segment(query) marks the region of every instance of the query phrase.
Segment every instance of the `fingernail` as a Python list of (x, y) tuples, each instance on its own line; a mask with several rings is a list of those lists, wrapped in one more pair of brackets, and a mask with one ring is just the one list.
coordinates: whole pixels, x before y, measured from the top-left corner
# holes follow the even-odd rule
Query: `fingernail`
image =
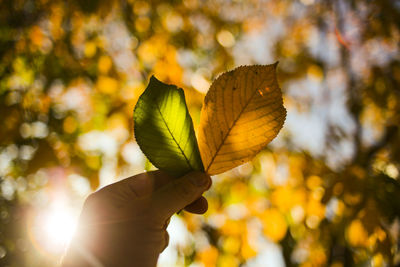
[(209, 182), (209, 178), (207, 174), (200, 172), (196, 172), (191, 174), (190, 175), (190, 179), (191, 181), (195, 186), (202, 187), (208, 184)]

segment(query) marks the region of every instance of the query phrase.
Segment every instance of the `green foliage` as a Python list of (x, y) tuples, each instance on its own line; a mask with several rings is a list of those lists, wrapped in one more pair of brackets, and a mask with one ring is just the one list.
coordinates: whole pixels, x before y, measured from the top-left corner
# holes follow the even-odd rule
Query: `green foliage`
[(145, 91), (139, 98), (134, 111), (134, 129), (136, 141), (144, 153), (154, 166), (169, 173), (174, 176), (178, 177), (194, 170), (202, 171), (204, 169), (201, 160), (191, 117), (187, 108), (183, 90), (173, 85), (168, 85), (161, 82), (152, 76), (149, 84)]

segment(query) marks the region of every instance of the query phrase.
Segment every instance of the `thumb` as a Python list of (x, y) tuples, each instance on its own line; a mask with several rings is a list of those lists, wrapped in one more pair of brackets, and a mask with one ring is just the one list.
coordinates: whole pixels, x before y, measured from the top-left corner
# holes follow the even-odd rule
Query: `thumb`
[(181, 210), (185, 207), (190, 204), (201, 196), (204, 191), (207, 190), (211, 182), (210, 176), (204, 173), (200, 172), (192, 172), (178, 179), (174, 180), (155, 192), (153, 196), (153, 201), (152, 205), (154, 213), (161, 217), (162, 221), (170, 217), (175, 213)]

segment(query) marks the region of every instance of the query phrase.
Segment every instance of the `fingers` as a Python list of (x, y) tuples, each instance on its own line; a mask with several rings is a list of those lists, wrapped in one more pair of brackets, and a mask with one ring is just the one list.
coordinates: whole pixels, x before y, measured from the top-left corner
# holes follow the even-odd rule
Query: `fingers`
[[(186, 211), (197, 214), (204, 214), (208, 209), (208, 202), (206, 198), (202, 196), (201, 197), (197, 199), (193, 202), (187, 206), (185, 208)], [(210, 182), (206, 190), (207, 190), (211, 187), (212, 181), (211, 179)]]
[(152, 210), (159, 218), (164, 220), (185, 207), (192, 203), (201, 196), (204, 191), (208, 188), (211, 183), (211, 179), (207, 174), (200, 172), (192, 172), (178, 179), (172, 181), (160, 189), (161, 190), (156, 191), (153, 197)]
[(117, 187), (121, 190), (117, 190), (126, 192), (122, 195), (129, 197), (126, 199), (130, 199), (134, 196), (139, 197), (144, 197), (150, 195), (155, 191), (167, 184), (174, 179), (173, 177), (164, 172), (158, 170), (156, 171), (146, 172), (124, 179), (119, 182), (112, 185), (114, 192)]
[(202, 196), (190, 204), (185, 207), (185, 210), (192, 213), (198, 214), (202, 214), (206, 212), (208, 208), (208, 203), (205, 197)]

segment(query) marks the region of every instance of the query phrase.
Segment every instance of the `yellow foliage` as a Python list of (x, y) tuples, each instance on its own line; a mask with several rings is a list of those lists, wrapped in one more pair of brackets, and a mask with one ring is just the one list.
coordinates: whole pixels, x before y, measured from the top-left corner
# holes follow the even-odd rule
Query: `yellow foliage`
[(239, 235), (243, 233), (243, 228), (244, 226), (242, 221), (230, 220), (226, 220), (224, 224), (221, 229), (221, 231), (224, 235), (229, 236), (235, 235)]
[(135, 1), (134, 3), (133, 10), (135, 14), (140, 15), (146, 15), (150, 10), (150, 6), (148, 2), (144, 1)]
[(89, 155), (85, 157), (85, 161), (88, 167), (95, 170), (99, 169), (101, 166), (101, 158), (99, 156), (95, 155)]
[(364, 247), (368, 245), (368, 233), (359, 219), (354, 219), (351, 223), (347, 229), (347, 234), (346, 232), (347, 239), (350, 244), (351, 245), (357, 247)]
[[(168, 40), (166, 36), (159, 34), (161, 35), (156, 35), (144, 42), (140, 44), (137, 51), (140, 59), (143, 63), (147, 65), (151, 65), (155, 63), (158, 59), (164, 56), (165, 56), (167, 48), (168, 48)], [(167, 72), (168, 69), (164, 69), (162, 73)], [(159, 75), (159, 73), (156, 74)]]
[(43, 113), (47, 113), (49, 110), (51, 103), (51, 98), (47, 95), (43, 96), (40, 100), (39, 105), (39, 110)]
[[(289, 178), (288, 183), (293, 187), (299, 186), (303, 185), (304, 179), (303, 175), (303, 171), (304, 167), (307, 163), (304, 158), (297, 156), (291, 156), (293, 157), (289, 157)], [(287, 106), (285, 98), (284, 102)]]
[(56, 40), (57, 40), (63, 35), (64, 31), (62, 26), (61, 26), (64, 13), (64, 11), (61, 5), (54, 5), (52, 6), (51, 15), (49, 20), (51, 23), (51, 34), (53, 39)]
[(364, 179), (365, 178), (367, 174), (365, 170), (366, 169), (364, 169), (360, 166), (358, 165), (356, 165), (351, 167), (350, 172), (356, 177), (360, 179)]
[(262, 30), (263, 24), (263, 20), (258, 17), (249, 17), (243, 22), (242, 27), (244, 32), (257, 32), (261, 30)]
[(342, 194), (343, 190), (343, 183), (339, 182), (335, 184), (333, 188), (333, 194), (337, 196), (340, 196), (338, 195)]
[(110, 57), (104, 55), (100, 57), (98, 63), (98, 69), (100, 73), (105, 74), (109, 71), (112, 66), (112, 61)]
[(91, 41), (85, 43), (84, 52), (85, 56), (89, 58), (93, 57), (96, 54), (97, 50), (97, 46), (95, 42)]
[[(27, 66), (27, 64), (25, 60), (21, 57), (18, 57), (13, 61), (12, 66), (15, 72), (13, 76), (9, 78), (7, 82), (7, 86), (13, 88), (22, 88), (30, 86), (34, 81), (34, 73), (32, 69)], [(36, 93), (31, 90), (27, 92), (31, 94), (32, 96)], [(25, 103), (28, 105), (31, 103)]]
[(378, 240), (381, 242), (382, 242), (386, 239), (387, 235), (385, 231), (380, 227), (376, 227), (374, 233), (374, 235), (376, 235)]
[(308, 67), (307, 71), (308, 77), (314, 81), (319, 82), (321, 82), (322, 81), (324, 76), (323, 71), (318, 65), (312, 65)]
[(237, 254), (241, 246), (241, 243), (239, 238), (234, 236), (227, 236), (224, 240), (222, 246), (225, 252), (231, 254)]
[(228, 254), (226, 254), (219, 257), (218, 260), (217, 266), (220, 267), (234, 267), (239, 266), (239, 262), (236, 256)]
[(322, 180), (319, 176), (313, 175), (308, 177), (306, 183), (307, 187), (311, 190), (313, 190), (320, 186), (321, 186), (322, 182)]
[(323, 266), (326, 264), (327, 258), (327, 254), (325, 250), (320, 246), (316, 246), (318, 247), (312, 247), (310, 251), (310, 255), (309, 260), (312, 264), (312, 266)]
[(278, 242), (284, 238), (286, 234), (287, 230), (287, 224), (285, 219), (283, 215), (276, 209), (269, 209), (264, 212), (262, 216), (263, 230), (264, 234), (270, 239), (275, 242)]
[(177, 32), (182, 29), (183, 25), (183, 20), (179, 13), (173, 11), (169, 11), (164, 15), (162, 16), (162, 20), (163, 26), (164, 28), (171, 32)]
[(162, 59), (158, 60), (155, 64), (153, 68), (153, 71), (158, 74), (159, 78), (163, 80), (170, 81), (168, 82), (178, 85), (176, 86), (180, 86), (182, 79), (183, 71), (181, 66), (177, 63), (176, 58), (176, 51), (174, 47), (169, 45), (165, 48), (165, 52), (162, 56)]
[(118, 82), (116, 79), (106, 76), (100, 76), (98, 79), (97, 83), (97, 87), (100, 92), (107, 94), (112, 94), (116, 92), (119, 86)]
[(346, 207), (344, 203), (342, 202), (344, 201), (338, 200), (338, 202), (337, 206), (336, 211), (335, 210), (337, 216), (339, 216), (339, 217), (343, 215), (344, 212)]
[(387, 266), (384, 261), (384, 258), (382, 254), (380, 253), (378, 253), (373, 256), (371, 266), (374, 267), (380, 267)]
[(250, 258), (255, 257), (257, 254), (257, 250), (253, 247), (247, 242), (243, 242), (242, 245), (241, 250), (241, 254), (242, 258), (246, 260)]
[(40, 47), (42, 44), (45, 37), (42, 30), (39, 26), (33, 26), (30, 32), (30, 38), (33, 45), (36, 46)]
[(243, 203), (247, 198), (248, 192), (248, 188), (246, 184), (241, 182), (236, 182), (236, 183), (232, 185), (231, 192), (230, 190), (231, 201), (236, 203), (237, 202)]
[(286, 212), (290, 210), (296, 203), (292, 198), (293, 192), (291, 188), (285, 186), (281, 186), (272, 192), (270, 199), (272, 204), (284, 212)]
[(301, 188), (297, 189), (293, 189), (289, 187), (285, 186), (280, 186), (282, 187), (279, 187), (271, 193), (271, 195), (270, 199), (271, 203), (282, 211), (287, 212), (297, 205), (303, 205), (306, 201), (306, 194), (305, 190)]
[(382, 228), (378, 227), (377, 226), (374, 230), (374, 231), (368, 238), (367, 244), (368, 242), (368, 247), (373, 248), (377, 245), (377, 242), (383, 242), (386, 238), (386, 233)]
[(128, 125), (125, 115), (121, 113), (114, 113), (113, 115), (108, 118), (107, 123), (107, 127), (106, 125), (107, 130), (112, 130), (118, 128), (120, 128), (127, 129)]
[(148, 30), (151, 24), (151, 23), (150, 19), (146, 16), (140, 16), (139, 18), (135, 20), (135, 26), (137, 31), (140, 32), (144, 32)]
[(218, 256), (218, 249), (213, 246), (211, 246), (199, 251), (198, 252), (196, 255), (196, 260), (200, 262), (205, 266), (203, 267), (215, 267), (217, 262)]
[(297, 44), (294, 40), (286, 40), (282, 45), (282, 54), (286, 57), (290, 57), (297, 56), (295, 55), (299, 52), (299, 48)]
[[(183, 72), (181, 67), (174, 61), (174, 62), (162, 60), (158, 60), (154, 66), (154, 71), (155, 73), (159, 73), (158, 77), (162, 80), (166, 80), (174, 84), (179, 84), (182, 78), (182, 76)], [(168, 70), (167, 72), (164, 70)]]
[(127, 119), (123, 113), (119, 112), (114, 114), (110, 117), (107, 120), (106, 125), (106, 129), (111, 132), (112, 136), (117, 140), (122, 142), (127, 138), (129, 133), (128, 128), (128, 124)]
[(306, 212), (307, 210), (307, 215), (314, 215), (320, 218), (324, 218), (325, 214), (325, 207), (322, 203), (317, 200), (310, 198), (307, 203), (307, 207)]
[(64, 132), (68, 133), (69, 134), (74, 133), (77, 128), (78, 124), (75, 118), (71, 116), (68, 116), (68, 117), (64, 119), (63, 126)]
[(136, 81), (134, 81), (127, 84), (121, 88), (119, 95), (120, 95), (120, 99), (126, 103), (127, 105), (127, 110), (126, 114), (130, 116), (132, 111), (133, 107), (137, 100), (137, 97), (145, 88), (144, 84)]
[(351, 205), (356, 205), (361, 202), (362, 196), (362, 195), (358, 193), (345, 193), (343, 198), (346, 204)]

